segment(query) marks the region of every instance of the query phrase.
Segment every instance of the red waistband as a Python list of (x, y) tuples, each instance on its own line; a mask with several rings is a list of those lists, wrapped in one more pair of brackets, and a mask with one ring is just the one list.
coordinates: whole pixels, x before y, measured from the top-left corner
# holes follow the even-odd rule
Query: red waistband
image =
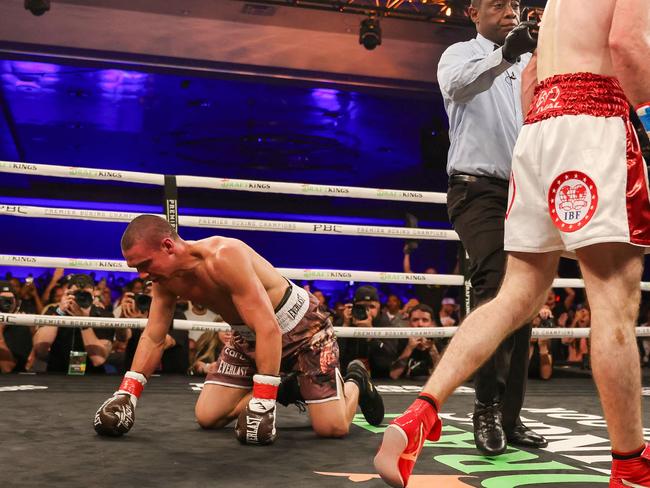
[(553, 76), (544, 80), (538, 84), (525, 123), (530, 124), (554, 117), (565, 115), (590, 115), (600, 117), (621, 117), (625, 119), (629, 118), (629, 104), (620, 84), (616, 78), (588, 73), (573, 73)]

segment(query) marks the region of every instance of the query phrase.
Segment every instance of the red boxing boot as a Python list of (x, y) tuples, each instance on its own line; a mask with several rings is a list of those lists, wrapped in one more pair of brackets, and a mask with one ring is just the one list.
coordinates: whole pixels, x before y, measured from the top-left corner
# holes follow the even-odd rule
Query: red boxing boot
[(613, 459), (609, 488), (645, 488), (650, 487), (650, 444), (646, 444), (645, 448), (639, 452), (625, 454), (612, 452)]
[(438, 409), (436, 401), (432, 395), (421, 394), (402, 415), (394, 420), (385, 431), (382, 443), (374, 460), (375, 468), (383, 480), (391, 486), (397, 488), (402, 488), (406, 487), (416, 461), (423, 447), (425, 440), (436, 441), (440, 439), (442, 424), (437, 414)]

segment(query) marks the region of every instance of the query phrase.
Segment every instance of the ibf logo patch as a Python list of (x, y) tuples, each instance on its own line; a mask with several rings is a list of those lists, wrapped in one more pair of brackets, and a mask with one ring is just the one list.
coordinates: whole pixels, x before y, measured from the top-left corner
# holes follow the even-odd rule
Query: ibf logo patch
[(557, 176), (552, 184), (548, 195), (550, 215), (555, 225), (560, 231), (569, 233), (574, 232), (584, 227), (592, 218), (597, 208), (598, 202), (598, 195), (596, 186), (590, 177), (580, 171), (569, 171)]

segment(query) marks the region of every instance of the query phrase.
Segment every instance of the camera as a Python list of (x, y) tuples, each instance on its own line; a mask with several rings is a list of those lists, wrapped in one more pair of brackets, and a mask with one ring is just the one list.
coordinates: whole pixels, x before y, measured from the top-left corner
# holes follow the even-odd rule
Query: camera
[(51, 2), (50, 0), (24, 0), (24, 8), (30, 11), (33, 15), (37, 16), (41, 16), (50, 10), (50, 6)]
[(3, 296), (1, 297), (0, 298), (0, 312), (5, 313), (12, 313), (14, 310), (16, 302), (14, 297), (9, 297)]
[(143, 293), (135, 293), (134, 296), (134, 301), (137, 308), (141, 313), (145, 313), (149, 311), (152, 301), (152, 297)]
[(554, 326), (553, 320), (552, 318), (548, 318), (546, 319), (542, 319), (540, 322), (539, 327), (542, 328), (553, 328)]
[(82, 291), (84, 290), (79, 290), (74, 292), (75, 303), (76, 302), (80, 308), (84, 309), (91, 308), (93, 301), (93, 296), (90, 292)]
[(351, 312), (352, 317), (357, 320), (362, 321), (367, 319), (368, 317), (368, 309), (366, 305), (362, 304), (353, 304)]

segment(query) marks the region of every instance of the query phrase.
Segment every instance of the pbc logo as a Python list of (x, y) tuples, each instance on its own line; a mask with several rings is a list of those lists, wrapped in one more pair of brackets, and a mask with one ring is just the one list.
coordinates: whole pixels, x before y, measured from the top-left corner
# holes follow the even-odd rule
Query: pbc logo
[(563, 232), (574, 232), (582, 228), (591, 220), (598, 206), (598, 194), (596, 186), (589, 176), (579, 171), (570, 171), (559, 175), (553, 182), (548, 195), (550, 215), (556, 227)]
[(333, 224), (314, 224), (313, 227), (313, 232), (336, 233), (342, 233), (342, 230), (341, 230), (339, 225)]
[(28, 212), (24, 210), (21, 206), (9, 205), (0, 205), (0, 213), (7, 214), (27, 214)]

